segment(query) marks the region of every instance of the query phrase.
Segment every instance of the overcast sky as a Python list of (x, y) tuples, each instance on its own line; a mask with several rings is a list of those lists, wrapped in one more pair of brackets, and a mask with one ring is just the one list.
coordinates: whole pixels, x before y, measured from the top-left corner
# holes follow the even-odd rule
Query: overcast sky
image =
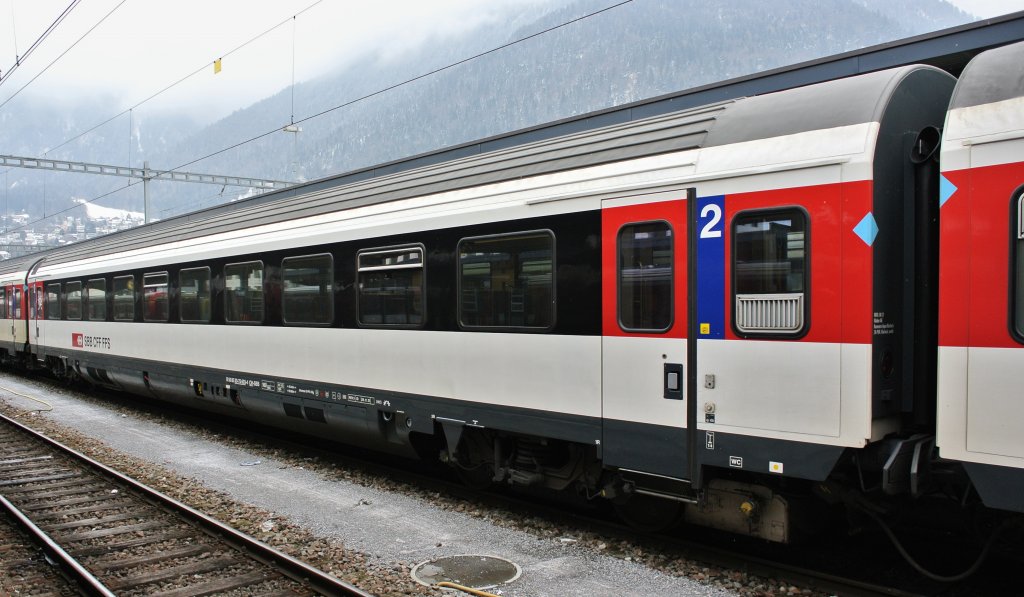
[(951, 3), (957, 6), (966, 12), (981, 18), (988, 18), (1024, 10), (1024, 2), (1017, 0), (947, 0)]
[[(208, 67), (158, 100), (169, 105), (200, 104), (215, 112), (231, 111), (287, 87), (291, 82), (294, 45), (294, 77), (300, 82), (346, 64), (371, 50), (393, 55), (418, 45), (429, 36), (444, 37), (500, 17), (510, 5), (531, 7), (550, 3), (543, 0), (384, 0), (365, 2), (346, 0), (289, 0), (259, 1), (225, 0), (176, 0), (172, 2), (132, 0), (84, 0), (0, 88), (0, 104), (46, 66), (114, 8), (118, 9), (27, 89), (61, 97), (87, 92), (108, 92), (126, 108), (199, 68)], [(6, 72), (14, 64), (16, 53), (22, 54), (73, 0), (0, 0), (0, 70)], [(297, 17), (234, 53), (225, 55), (264, 31), (291, 19)], [(223, 55), (222, 71), (215, 76), (211, 63)], [(4, 108), (14, 108), (21, 95)]]
[[(431, 35), (439, 39), (500, 17), (512, 4), (539, 12), (553, 0), (384, 0), (361, 2), (350, 0), (284, 0), (264, 1), (222, 0), (177, 0), (170, 2), (142, 0), (84, 0), (0, 88), (1, 104), (113, 9), (121, 4), (106, 20), (1, 111), (14, 112), (36, 92), (59, 98), (74, 98), (83, 93), (109, 93), (113, 108), (124, 109), (201, 67), (202, 72), (145, 106), (147, 110), (168, 106), (197, 106), (211, 120), (289, 86), (293, 76), (300, 82), (345, 64), (371, 51), (395, 54), (416, 46)], [(5, 73), (72, 0), (0, 0), (0, 69)], [(1024, 0), (952, 0), (957, 6), (978, 17), (989, 17), (1024, 9)], [(223, 59), (221, 74), (214, 74), (211, 63), (258, 34), (294, 16), (298, 17)]]

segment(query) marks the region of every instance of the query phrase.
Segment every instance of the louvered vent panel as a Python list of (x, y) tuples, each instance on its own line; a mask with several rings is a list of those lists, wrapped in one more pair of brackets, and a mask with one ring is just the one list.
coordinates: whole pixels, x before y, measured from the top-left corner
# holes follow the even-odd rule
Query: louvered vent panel
[(754, 334), (759, 333), (794, 333), (802, 330), (804, 315), (804, 295), (799, 292), (789, 294), (758, 294), (736, 295), (736, 326), (741, 332)]

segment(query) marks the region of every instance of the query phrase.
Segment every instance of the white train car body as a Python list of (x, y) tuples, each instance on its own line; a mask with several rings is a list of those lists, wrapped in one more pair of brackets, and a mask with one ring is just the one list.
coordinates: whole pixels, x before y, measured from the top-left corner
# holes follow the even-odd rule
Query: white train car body
[[(685, 514), (692, 520), (783, 542), (788, 538), (787, 505), (776, 489), (785, 480), (821, 487), (845, 475), (874, 483), (883, 494), (915, 493), (926, 472), (917, 462), (935, 438), (935, 278), (934, 265), (938, 167), (927, 148), (935, 147), (955, 80), (936, 68), (913, 66), (652, 117), (341, 185), (316, 184), (51, 251), (35, 267), (1, 273), (0, 284), (24, 275), (38, 305), (22, 327), (34, 362), (102, 385), (394, 453), (440, 455), (470, 478), (558, 488), (574, 487), (621, 501), (647, 495), (695, 504)], [(954, 458), (970, 451), (954, 442), (941, 444)], [(755, 494), (760, 504), (756, 521), (746, 504)], [(961, 346), (948, 358), (965, 360)]]

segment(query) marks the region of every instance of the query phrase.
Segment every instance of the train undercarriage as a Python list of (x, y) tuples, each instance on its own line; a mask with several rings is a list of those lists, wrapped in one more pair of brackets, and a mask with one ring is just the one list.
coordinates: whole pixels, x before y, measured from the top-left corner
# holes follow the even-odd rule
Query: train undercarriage
[(638, 530), (656, 532), (669, 530), (683, 524), (701, 526), (778, 543), (793, 543), (837, 523), (854, 533), (874, 524), (889, 525), (915, 509), (924, 511), (938, 506), (950, 520), (959, 517), (964, 525), (983, 508), (960, 464), (935, 458), (934, 437), (922, 434), (890, 439), (859, 450), (847, 450), (828, 479), (815, 481), (704, 467), (700, 488), (683, 481), (604, 467), (593, 447), (550, 439), (502, 433), (485, 429), (466, 429), (456, 435), (445, 430), (438, 432), (457, 447), (454, 451), (443, 445), (438, 455), (466, 484), (480, 489), (496, 484), (574, 492), (586, 500), (607, 499), (621, 518)]

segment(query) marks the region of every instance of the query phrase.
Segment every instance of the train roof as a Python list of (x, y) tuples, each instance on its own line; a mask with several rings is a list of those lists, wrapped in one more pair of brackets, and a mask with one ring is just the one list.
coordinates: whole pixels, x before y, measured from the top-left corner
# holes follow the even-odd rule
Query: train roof
[(0, 278), (6, 277), (13, 273), (24, 272), (28, 270), (36, 260), (40, 259), (44, 255), (59, 250), (58, 248), (32, 254), (24, 255), (0, 261)]
[(707, 146), (732, 144), (757, 139), (773, 138), (814, 130), (822, 130), (870, 122), (880, 122), (897, 87), (910, 76), (924, 72), (952, 79), (940, 69), (917, 65), (891, 69), (743, 99), (730, 107), (727, 116), (719, 119), (707, 138)]
[(963, 108), (992, 103), (1020, 97), (1024, 97), (1024, 70), (1020, 69), (1024, 61), (1024, 41), (981, 53), (971, 60), (963, 72), (951, 102), (951, 109)]
[(544, 140), (296, 195), (282, 192), (277, 198), (255, 202), (240, 202), (227, 209), (189, 214), (36, 254), (34, 258), (14, 260), (0, 264), (0, 273), (23, 270), (43, 256), (48, 266), (154, 246), (381, 203), (638, 158), (870, 122), (878, 122), (900, 83), (920, 71), (942, 73), (936, 68), (918, 65), (891, 69), (759, 96), (731, 100)]
[(1020, 69), (1024, 61), (1024, 41), (985, 52), (974, 58), (964, 70), (954, 90), (943, 131), (943, 170), (954, 170), (981, 165), (982, 162), (971, 162), (969, 147), (979, 143), (987, 143), (1019, 136), (1024, 128), (1024, 70)]

